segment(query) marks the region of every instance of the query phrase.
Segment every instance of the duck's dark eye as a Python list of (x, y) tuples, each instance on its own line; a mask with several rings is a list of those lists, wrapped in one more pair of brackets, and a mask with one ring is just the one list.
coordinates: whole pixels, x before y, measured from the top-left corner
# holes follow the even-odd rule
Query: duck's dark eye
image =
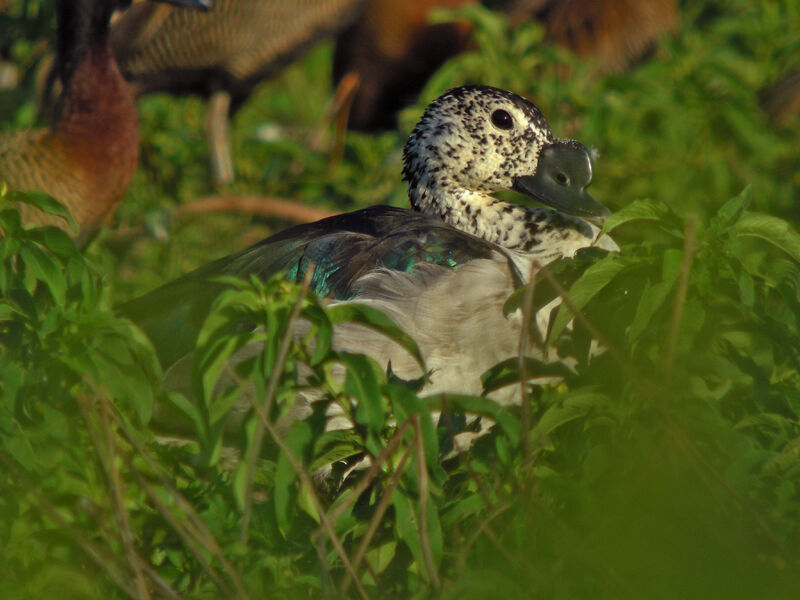
[(504, 130), (508, 130), (512, 128), (514, 124), (513, 119), (510, 114), (506, 110), (498, 109), (493, 112), (491, 116), (492, 123), (497, 127)]

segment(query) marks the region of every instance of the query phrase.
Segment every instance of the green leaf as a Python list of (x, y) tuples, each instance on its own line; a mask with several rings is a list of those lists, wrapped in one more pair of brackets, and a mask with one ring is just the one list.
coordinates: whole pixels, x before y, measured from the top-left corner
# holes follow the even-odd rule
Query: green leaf
[(430, 494), (429, 488), (429, 498), (427, 504), (427, 528), (428, 540), (433, 558), (433, 562), (437, 567), (441, 564), (443, 547), (443, 536), (438, 510)]
[(224, 390), (221, 390), (215, 394), (213, 400), (208, 407), (207, 415), (209, 424), (215, 426), (225, 419), (233, 409), (249, 411), (250, 405), (250, 400), (247, 393), (244, 392), (235, 384)]
[(593, 411), (602, 411), (608, 406), (608, 399), (604, 394), (588, 390), (579, 391), (571, 392), (559, 398), (555, 405), (548, 408), (531, 431), (531, 438), (536, 439), (550, 434), (561, 426), (569, 422), (586, 416)]
[(753, 279), (746, 271), (742, 270), (739, 274), (738, 282), (740, 297), (742, 304), (746, 306), (753, 307), (755, 300), (755, 284)]
[(674, 285), (680, 273), (681, 266), (683, 259), (683, 251), (676, 248), (668, 248), (664, 250), (662, 265), (662, 280), (669, 285)]
[(297, 506), (318, 524), (320, 523), (320, 515), (312, 497), (313, 491), (303, 484), (298, 491), (297, 502)]
[(340, 360), (346, 366), (345, 393), (356, 400), (355, 418), (358, 423), (367, 427), (373, 434), (379, 434), (383, 426), (385, 418), (381, 392), (381, 371), (373, 360), (363, 355), (344, 353), (340, 353)]
[[(519, 357), (514, 357), (503, 361), (492, 367), (481, 375), (484, 393), (488, 393), (515, 383), (519, 383), (521, 378)], [(548, 363), (531, 357), (524, 357), (525, 381), (540, 378), (563, 378), (572, 374), (571, 370), (560, 361)]]
[(654, 284), (647, 284), (642, 292), (634, 317), (627, 334), (630, 341), (635, 342), (641, 337), (654, 315), (664, 304), (674, 286), (679, 274), (682, 260), (682, 251), (674, 248), (669, 248), (664, 251), (662, 266), (662, 281)]
[(625, 206), (608, 217), (604, 223), (603, 228), (603, 233), (609, 233), (621, 225), (636, 220), (646, 220), (659, 221), (665, 217), (669, 212), (669, 208), (663, 202), (645, 199), (641, 200), (636, 200)]
[(425, 371), (424, 360), (416, 342), (396, 325), (393, 320), (382, 312), (374, 308), (354, 302), (346, 302), (329, 307), (327, 311), (331, 322), (335, 324), (347, 322), (358, 323), (376, 330), (385, 335), (397, 343), (411, 354), (411, 355)]
[[(282, 452), (279, 457), (275, 474), (274, 491), (275, 513), (279, 527), (284, 534), (289, 531), (291, 524), (289, 508), (291, 495), (291, 487), (296, 479), (296, 474), (289, 460)], [(295, 423), (285, 439), (286, 443), (296, 460), (302, 460), (305, 448), (312, 440), (311, 426), (303, 420)]]
[(64, 230), (54, 227), (44, 227), (31, 230), (28, 233), (28, 239), (35, 241), (46, 247), (49, 251), (63, 259), (68, 259), (73, 258), (79, 260), (83, 269), (91, 269), (91, 266), (80, 253), (73, 240)]
[[(423, 562), (422, 545), (420, 534), (420, 525), (416, 511), (419, 507), (419, 502), (413, 502), (401, 489), (397, 488), (392, 493), (392, 503), (395, 509), (396, 516), (395, 527), (399, 537), (409, 548), (417, 563), (419, 572), (428, 574)], [(441, 527), (438, 516), (438, 512), (433, 502), (429, 499), (426, 512), (427, 522), (427, 536), (434, 562), (437, 566), (441, 561), (443, 541)]]
[(483, 497), (478, 493), (473, 493), (461, 498), (453, 505), (447, 509), (442, 518), (443, 525), (448, 528), (456, 524), (461, 520), (478, 513), (486, 507), (486, 503)]
[(669, 295), (673, 285), (663, 281), (652, 285), (648, 284), (642, 292), (636, 311), (634, 318), (628, 330), (627, 334), (630, 341), (634, 342), (639, 339), (646, 329), (650, 322), (653, 316), (664, 303)]
[(758, 237), (768, 242), (786, 253), (796, 261), (800, 263), (800, 234), (787, 222), (777, 217), (761, 214), (746, 214), (739, 219), (735, 226), (737, 233), (742, 236)]
[[(574, 306), (580, 310), (627, 266), (614, 255), (610, 255), (589, 267), (573, 285), (568, 292), (568, 296)], [(553, 344), (573, 316), (566, 305), (562, 303), (559, 308), (548, 338), (548, 343)]]
[(737, 221), (744, 210), (746, 210), (752, 199), (752, 186), (747, 185), (740, 194), (726, 202), (717, 212), (717, 217), (722, 225), (729, 226)]
[(398, 487), (393, 490), (392, 497), (392, 504), (395, 510), (395, 521), (394, 525), (399, 538), (407, 545), (419, 567), (420, 572), (424, 572), (422, 553), (419, 532), (418, 520), (412, 502), (403, 490)]
[(405, 386), (400, 384), (386, 384), (383, 389), (391, 401), (395, 418), (398, 423), (405, 421), (411, 414), (419, 414), (423, 445), (427, 465), (432, 476), (438, 481), (443, 474), (438, 460), (439, 452), (438, 440), (431, 411), (435, 409), (433, 405), (422, 400), (414, 393)]
[[(573, 284), (586, 270), (589, 266), (608, 256), (610, 252), (599, 248), (591, 247), (578, 250), (573, 257), (559, 259), (547, 265), (547, 269), (562, 287), (567, 288)], [(503, 305), (503, 314), (507, 316), (516, 310), (521, 308), (526, 300), (526, 295), (529, 289), (533, 286), (534, 292), (531, 304), (534, 313), (546, 305), (558, 295), (558, 291), (553, 287), (548, 279), (540, 276), (534, 284), (529, 283), (514, 290)]]
[(323, 452), (315, 452), (315, 457), (309, 468), (310, 472), (314, 473), (325, 466), (330, 465), (336, 462), (356, 455), (363, 451), (363, 446), (359, 443), (360, 441), (354, 433), (346, 432), (347, 441), (340, 443), (331, 445)]
[(374, 573), (378, 574), (382, 573), (395, 557), (397, 544), (396, 540), (391, 540), (378, 546), (372, 548), (366, 553), (365, 558)]
[(34, 277), (45, 285), (50, 292), (57, 306), (63, 307), (65, 302), (67, 283), (60, 265), (37, 246), (32, 244), (27, 244), (20, 249), (20, 258), (25, 267), (27, 275)]
[(19, 463), (21, 467), (28, 471), (34, 472), (37, 468), (37, 457), (29, 441), (26, 437), (19, 435), (8, 436), (4, 435), (2, 439), (2, 444), (6, 451)]
[(302, 311), (302, 316), (313, 323), (315, 327), (314, 334), (314, 347), (313, 352), (309, 360), (309, 365), (314, 366), (318, 364), (330, 353), (333, 335), (333, 325), (326, 311), (325, 312), (319, 304), (313, 304)]
[(181, 413), (186, 416), (189, 421), (194, 425), (195, 430), (201, 431), (203, 427), (203, 418), (196, 403), (186, 398), (183, 394), (176, 392), (168, 392), (166, 395), (166, 401)]
[(252, 336), (244, 335), (236, 336), (232, 335), (226, 338), (217, 339), (215, 344), (203, 349), (195, 363), (195, 367), (199, 367), (200, 397), (208, 404), (212, 398), (218, 381), (223, 372), (228, 367), (231, 358), (235, 352), (245, 346)]
[(77, 223), (69, 211), (63, 204), (45, 192), (37, 191), (22, 192), (16, 191), (11, 191), (5, 196), (8, 201), (28, 204), (37, 208), (46, 213), (64, 218), (66, 222), (75, 235), (79, 230)]
[(506, 318), (512, 313), (522, 307), (525, 300), (528, 288), (530, 284), (526, 284), (517, 288), (512, 292), (504, 303), (503, 308), (503, 314)]
[(443, 401), (448, 410), (455, 413), (461, 412), (488, 416), (498, 423), (513, 444), (517, 444), (520, 436), (521, 428), (519, 421), (511, 414), (507, 408), (488, 398), (482, 397), (449, 393), (447, 394), (438, 394), (424, 399), (432, 409), (441, 407)]

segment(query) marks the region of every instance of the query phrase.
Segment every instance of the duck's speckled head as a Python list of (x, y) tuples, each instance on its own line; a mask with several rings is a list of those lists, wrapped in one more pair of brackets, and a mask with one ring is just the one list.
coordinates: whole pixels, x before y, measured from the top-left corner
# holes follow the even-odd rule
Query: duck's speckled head
[[(592, 178), (592, 166), (588, 150), (579, 141), (555, 139), (542, 113), (533, 103), (513, 93), (488, 86), (465, 86), (450, 90), (431, 103), (412, 133), (404, 149), (404, 177), (409, 183), (409, 195), (413, 208), (438, 214), (446, 219), (451, 210), (474, 210), (488, 201), (487, 195), (501, 190), (516, 190), (564, 213), (597, 222), (605, 218), (610, 212), (585, 191)], [(458, 198), (465, 199), (469, 195), (469, 209)]]

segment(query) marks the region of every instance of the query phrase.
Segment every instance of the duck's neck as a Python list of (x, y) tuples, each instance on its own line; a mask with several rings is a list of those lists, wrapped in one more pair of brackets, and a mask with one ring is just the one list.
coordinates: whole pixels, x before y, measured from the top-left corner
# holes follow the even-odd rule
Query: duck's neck
[(112, 54), (109, 42), (109, 21), (114, 3), (107, 0), (60, 0), (59, 5), (59, 20), (57, 65), (63, 88), (56, 106), (53, 131), (62, 141), (76, 152), (83, 154), (88, 161), (93, 155), (105, 162), (120, 162), (117, 166), (127, 173), (136, 162), (138, 155), (139, 130), (135, 104), (127, 85), (120, 73)]
[(593, 245), (608, 246), (608, 242), (600, 239), (600, 229), (582, 220), (550, 209), (525, 207), (507, 202), (494, 197), (488, 193), (454, 188), (433, 192), (430, 188), (418, 187), (409, 190), (412, 206), (423, 213), (438, 217), (457, 229), (464, 231), (507, 249), (525, 278), (532, 264), (544, 265), (560, 258), (573, 256), (577, 250)]
[(114, 3), (109, 0), (57, 0), (57, 16), (58, 26), (56, 67), (61, 81), (65, 86), (72, 78), (74, 73), (83, 62), (94, 46), (94, 42), (103, 41), (108, 38), (109, 23), (113, 10)]

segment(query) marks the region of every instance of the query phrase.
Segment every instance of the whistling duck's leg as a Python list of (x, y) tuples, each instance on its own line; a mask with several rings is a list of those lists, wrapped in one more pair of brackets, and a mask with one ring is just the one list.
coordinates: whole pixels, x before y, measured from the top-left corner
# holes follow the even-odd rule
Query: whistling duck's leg
[(360, 83), (357, 73), (348, 73), (341, 79), (334, 92), (312, 134), (307, 141), (308, 150), (315, 150), (319, 149), (322, 137), (325, 130), (332, 121), (334, 125), (334, 143), (331, 153), (331, 164), (335, 165), (340, 161), (343, 152), (344, 138), (351, 107)]
[(215, 91), (209, 101), (206, 125), (207, 135), (211, 156), (210, 155), (213, 180), (217, 183), (229, 183), (233, 181), (234, 177), (230, 142), (229, 121), (229, 110), (231, 102), (230, 94), (225, 91)]
[(334, 98), (338, 105), (335, 109), (334, 132), (334, 145), (331, 157), (331, 164), (337, 164), (341, 160), (343, 153), (345, 135), (353, 101), (360, 84), (359, 76), (355, 73), (349, 73), (342, 78), (336, 90)]

